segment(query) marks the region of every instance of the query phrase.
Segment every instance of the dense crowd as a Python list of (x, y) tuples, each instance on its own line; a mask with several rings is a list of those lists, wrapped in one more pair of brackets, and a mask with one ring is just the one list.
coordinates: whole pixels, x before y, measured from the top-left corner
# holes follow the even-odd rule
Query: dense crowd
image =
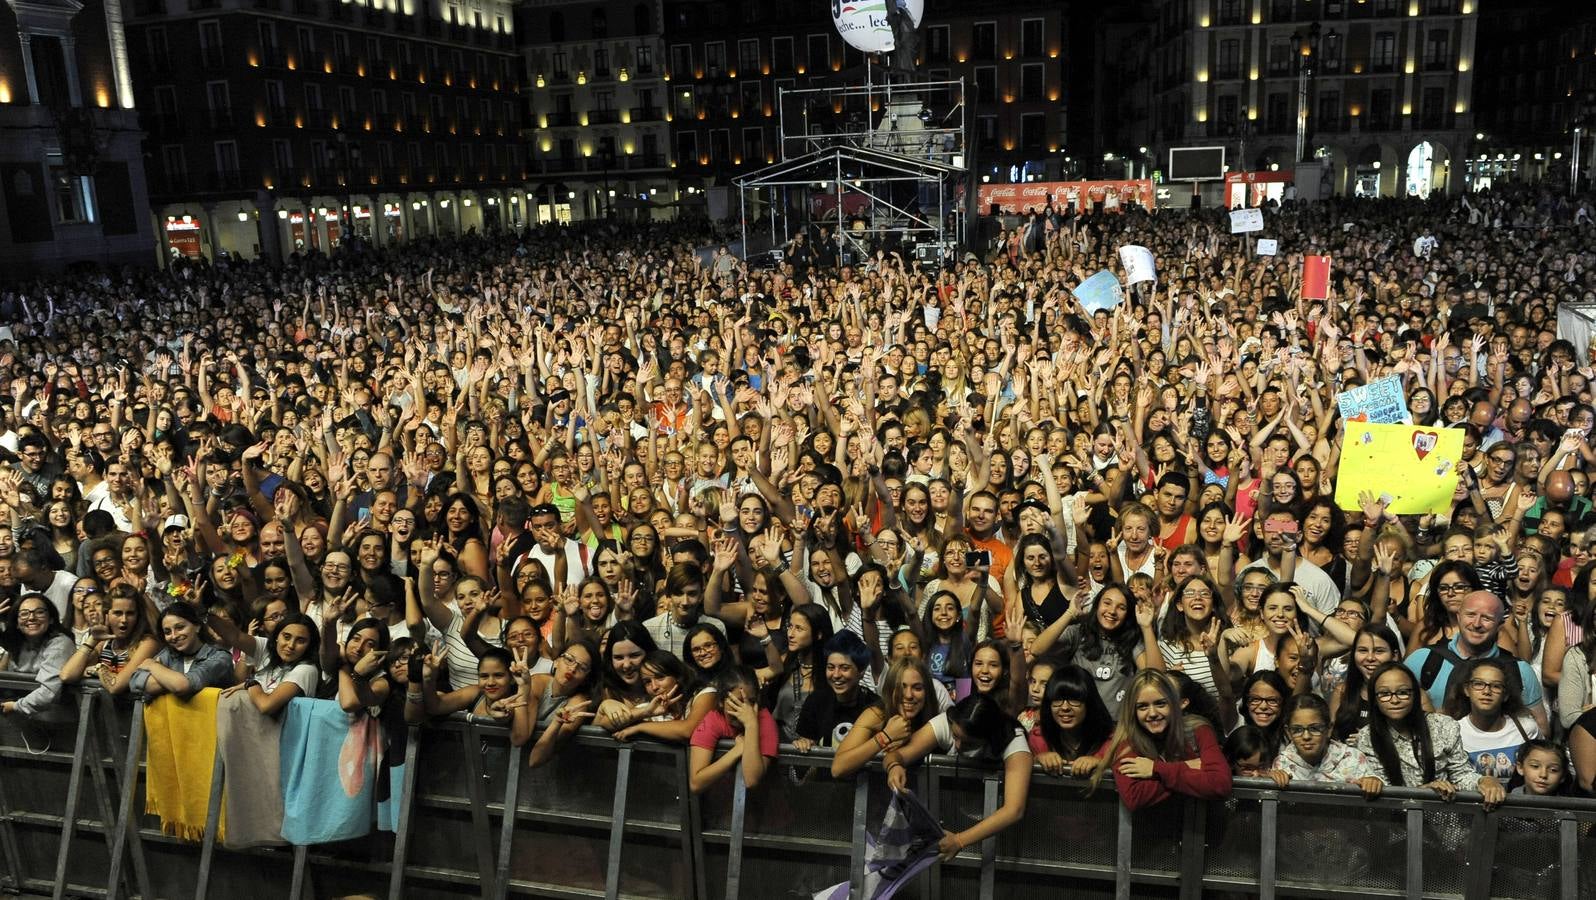
[[(879, 762), (896, 788), (929, 753), (957, 753), (1003, 766), (1000, 810), (942, 841), (948, 855), (1020, 819), (1033, 769), (1113, 783), (1128, 807), (1230, 792), (1232, 774), (1355, 784), (1372, 797), (1388, 784), (1478, 794), (1591, 792), (1596, 776), (1596, 606), (1592, 597), (1592, 379), (1587, 350), (1557, 338), (1558, 305), (1596, 301), (1596, 242), (1581, 203), (1524, 188), (1464, 200), (1336, 201), (1267, 211), (1280, 256), (1256, 257), (1215, 212), (1032, 213), (989, 248), (933, 269), (881, 249), (855, 268), (811, 241), (772, 271), (693, 251), (712, 235), (690, 224), (547, 229), (291, 259), (285, 267), (235, 261), (18, 283), (0, 294), (1, 413), (0, 665), (36, 676), (37, 689), (0, 707), (7, 717), (60, 715), (65, 685), (89, 679), (144, 699), (223, 686), (274, 716), (294, 697), (328, 697), (390, 731), (458, 711), (501, 721), (540, 766), (581, 726), (690, 745), (691, 787), (768, 777), (778, 744), (833, 748), (836, 778)], [(1458, 492), (1448, 515), (1396, 516), (1372, 496), (1345, 510), (1334, 499), (1342, 439), (1337, 393), (1395, 373), (1414, 421), (1464, 431)], [(1130, 243), (1153, 250), (1160, 280), (1133, 286), (1116, 309), (1088, 313), (1070, 291)], [(1300, 296), (1304, 252), (1334, 259), (1329, 301)]]

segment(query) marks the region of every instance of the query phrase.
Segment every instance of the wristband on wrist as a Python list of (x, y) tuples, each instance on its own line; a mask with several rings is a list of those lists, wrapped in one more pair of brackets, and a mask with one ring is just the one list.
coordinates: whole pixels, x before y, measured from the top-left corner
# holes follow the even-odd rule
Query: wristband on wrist
[(891, 744), (890, 740), (887, 736), (884, 731), (875, 733), (875, 740), (879, 747), (884, 750)]

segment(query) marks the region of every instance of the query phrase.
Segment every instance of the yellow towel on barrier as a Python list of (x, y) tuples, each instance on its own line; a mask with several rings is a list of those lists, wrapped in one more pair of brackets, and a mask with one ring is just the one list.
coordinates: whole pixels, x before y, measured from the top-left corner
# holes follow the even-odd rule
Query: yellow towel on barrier
[[(146, 704), (144, 718), (146, 737), (146, 813), (160, 817), (163, 833), (194, 842), (203, 840), (215, 758), (217, 710), (220, 689), (208, 688), (187, 699), (165, 694)], [(225, 837), (225, 810), (219, 821), (217, 839)]]

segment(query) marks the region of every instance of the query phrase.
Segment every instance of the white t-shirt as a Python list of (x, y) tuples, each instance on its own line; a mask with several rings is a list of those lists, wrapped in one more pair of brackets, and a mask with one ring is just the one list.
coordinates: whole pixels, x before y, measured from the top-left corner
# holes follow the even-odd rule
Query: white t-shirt
[[(947, 712), (943, 712), (929, 721), (940, 752), (947, 753), (954, 749), (955, 740)], [(1013, 736), (1002, 752), (1002, 756), (1004, 760), (1020, 752), (1030, 753), (1030, 749), (1025, 735), (1020, 729), (1016, 728)]]
[[(643, 622), (643, 626), (654, 640), (659, 649), (666, 650), (685, 660), (688, 656), (685, 650), (686, 635), (693, 625), (684, 626), (675, 622), (673, 615), (669, 612), (664, 612)], [(705, 614), (700, 614), (695, 624), (701, 623), (709, 625), (725, 636), (727, 632), (725, 625), (719, 618)]]
[(1517, 724), (1506, 716), (1498, 728), (1489, 732), (1478, 729), (1467, 715), (1458, 721), (1462, 749), (1468, 754), (1471, 767), (1482, 776), (1494, 776), (1505, 782), (1514, 772), (1519, 748), (1527, 740), (1540, 737), (1537, 724), (1528, 714), (1519, 717)]
[[(1298, 557), (1293, 576), (1293, 582), (1303, 587), (1310, 601), (1315, 608), (1327, 614), (1333, 614), (1341, 600), (1341, 592), (1339, 588), (1326, 572), (1311, 561)], [(1242, 573), (1261, 569), (1277, 575), (1269, 566), (1267, 556), (1263, 556), (1244, 567)]]
[[(304, 660), (291, 665), (280, 665), (273, 662), (269, 653), (270, 639), (265, 637), (254, 637), (255, 649), (248, 661), (254, 672), (254, 677), (265, 693), (270, 694), (283, 684), (298, 685), (302, 697), (315, 698), (319, 678), (317, 668)], [(319, 652), (319, 648), (310, 647), (306, 653)]]
[(77, 580), (77, 576), (69, 571), (59, 570), (54, 572), (52, 583), (42, 592), (55, 606), (62, 622), (67, 623), (73, 621), (70, 611), (71, 591)]

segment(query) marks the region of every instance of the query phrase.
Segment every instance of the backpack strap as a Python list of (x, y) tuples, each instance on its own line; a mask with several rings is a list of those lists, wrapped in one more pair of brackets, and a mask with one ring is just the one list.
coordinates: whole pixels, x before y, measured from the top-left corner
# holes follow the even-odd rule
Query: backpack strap
[(1419, 678), (1422, 689), (1428, 691), (1436, 681), (1444, 663), (1450, 661), (1455, 668), (1463, 664), (1463, 659), (1452, 650), (1448, 642), (1444, 639), (1426, 647), (1430, 652), (1426, 657), (1419, 674)]

